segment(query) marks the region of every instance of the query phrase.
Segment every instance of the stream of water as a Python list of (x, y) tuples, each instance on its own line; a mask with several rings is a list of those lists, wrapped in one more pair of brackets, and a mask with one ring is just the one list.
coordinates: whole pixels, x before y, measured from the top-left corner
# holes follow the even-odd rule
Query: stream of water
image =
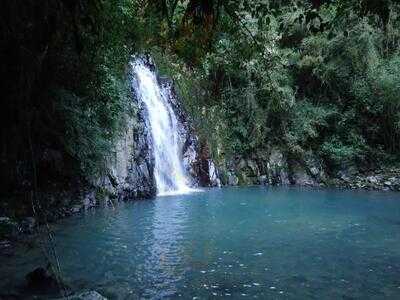
[(154, 152), (155, 162), (155, 166), (154, 171), (158, 196), (165, 195), (181, 194), (190, 192), (189, 181), (183, 166), (181, 155), (182, 151), (178, 133), (178, 122), (174, 112), (168, 100), (168, 94), (167, 87), (160, 86), (155, 73), (141, 59), (137, 59), (132, 65), (135, 74), (138, 81), (136, 91), (140, 98), (145, 104), (148, 114), (148, 121), (150, 126), (152, 137), (152, 147)]

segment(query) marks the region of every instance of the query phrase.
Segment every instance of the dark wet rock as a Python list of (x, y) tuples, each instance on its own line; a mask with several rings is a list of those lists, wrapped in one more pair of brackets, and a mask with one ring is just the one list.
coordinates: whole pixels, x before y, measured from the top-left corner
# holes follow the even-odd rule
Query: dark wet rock
[[(156, 186), (153, 172), (154, 168), (154, 158), (152, 148), (151, 134), (149, 125), (147, 121), (147, 112), (143, 103), (141, 103), (135, 93), (135, 84), (134, 75), (130, 72), (129, 77), (132, 84), (131, 86), (132, 108), (136, 115), (134, 118), (127, 116), (127, 123), (123, 131), (115, 143), (113, 155), (109, 161), (105, 175), (98, 178), (94, 178), (91, 183), (91, 187), (83, 198), (83, 208), (86, 209), (102, 204), (106, 205), (111, 202), (119, 199), (124, 200), (131, 200), (141, 198), (151, 198), (155, 196), (156, 192)], [(74, 206), (71, 212), (75, 213), (80, 210), (78, 206)], [(148, 59), (149, 65), (153, 65), (152, 61)]]
[(180, 102), (173, 83), (171, 80), (164, 78), (159, 78), (160, 84), (164, 86), (168, 92), (167, 96), (173, 110), (178, 120), (178, 135), (183, 146), (182, 151), (183, 164), (187, 172), (191, 177), (192, 181), (192, 185), (207, 186), (221, 186), (219, 171), (213, 161), (208, 146), (206, 142), (200, 142), (192, 125), (192, 122), (189, 118), (183, 106)]
[(208, 168), (209, 172), (210, 186), (219, 187), (221, 186), (221, 182), (218, 170), (214, 163), (210, 158), (208, 161), (209, 166)]
[[(98, 185), (106, 190), (106, 202), (111, 198), (118, 198), (124, 200), (131, 200), (137, 198), (150, 198), (155, 196), (156, 192), (155, 178), (153, 173), (154, 167), (154, 158), (152, 149), (151, 134), (147, 120), (147, 113), (144, 106), (138, 99), (135, 94), (135, 81), (132, 81), (132, 101), (138, 107), (135, 119), (139, 122), (134, 122), (133, 119), (129, 119), (124, 132), (122, 132), (115, 146), (115, 154), (108, 167), (108, 174), (100, 179)], [(131, 74), (131, 79), (133, 79), (133, 74)]]
[(309, 151), (308, 153), (306, 153), (302, 161), (302, 164), (306, 170), (307, 174), (311, 176), (314, 180), (314, 181), (318, 183), (322, 183), (326, 181), (327, 177), (325, 170), (326, 168), (324, 164), (321, 159)]
[(227, 175), (227, 182), (228, 180), (227, 184), (231, 186), (237, 186), (239, 184), (239, 180), (237, 176), (234, 174), (230, 172)]
[(400, 169), (395, 168), (367, 171), (361, 171), (351, 164), (343, 165), (340, 170), (333, 174), (327, 171), (328, 169), (321, 158), (311, 152), (308, 152), (299, 157), (291, 157), (282, 150), (278, 148), (273, 148), (269, 152), (256, 154), (251, 159), (247, 159), (240, 157), (225, 161), (221, 174), (222, 183), (226, 185), (252, 185), (256, 184), (269, 185), (283, 185), (320, 186), (334, 186), (343, 188), (360, 189), (391, 191), (400, 191)]
[(297, 164), (294, 170), (292, 170), (292, 174), (290, 176), (290, 180), (291, 184), (295, 184), (303, 186), (313, 186), (317, 185), (317, 183), (314, 178), (310, 175), (308, 173), (306, 169), (301, 166), (302, 165)]
[(71, 212), (72, 214), (76, 214), (80, 212), (83, 208), (83, 206), (81, 205), (74, 205), (73, 207), (72, 205)]
[(286, 185), (290, 184), (288, 170), (288, 166), (286, 158), (284, 154), (281, 150), (277, 149), (272, 149), (269, 156), (269, 160), (267, 166), (268, 166), (269, 174), (269, 180), (270, 184), (277, 185)]
[(0, 218), (0, 224), (7, 223), (11, 222), (11, 219), (9, 217), (3, 216), (1, 217)]
[(268, 185), (268, 176), (266, 175), (260, 175), (258, 179), (260, 184), (263, 185)]
[(248, 172), (249, 176), (254, 177), (258, 177), (260, 175), (260, 171), (256, 161), (252, 160), (253, 159), (249, 159), (246, 161), (246, 165)]
[(12, 220), (11, 218), (3, 216), (4, 217), (0, 217), (0, 238), (12, 238), (16, 236), (19, 232), (20, 231), (19, 228), (18, 223)]
[(36, 219), (32, 217), (27, 217), (23, 219), (20, 224), (20, 231), (23, 233), (29, 234), (33, 234), (36, 226), (37, 224)]
[(239, 184), (242, 185), (255, 185), (261, 183), (259, 182), (260, 170), (256, 161), (250, 158), (246, 159), (240, 158), (242, 159), (236, 160), (238, 161), (235, 172), (239, 179)]
[(388, 169), (376, 170), (365, 172), (349, 172), (344, 169), (336, 174), (335, 178), (331, 179), (331, 184), (335, 186), (356, 189), (378, 190), (389, 191), (400, 191), (400, 170), (396, 169)]
[(210, 156), (208, 145), (204, 143), (196, 146), (197, 155), (194, 160), (189, 166), (189, 172), (194, 180), (194, 184), (200, 186), (209, 186), (214, 187), (221, 186), (220, 172), (214, 163)]
[(366, 179), (369, 183), (373, 184), (377, 184), (379, 182), (380, 178), (380, 176), (378, 177), (379, 176), (370, 175), (372, 176), (368, 176)]
[(91, 191), (84, 196), (83, 201), (83, 206), (85, 210), (89, 209), (90, 208), (95, 207), (97, 203), (96, 198), (95, 192), (93, 191)]
[(338, 178), (345, 182), (349, 182), (351, 180), (349, 176), (345, 171), (342, 170), (338, 172), (336, 176), (338, 177), (336, 178)]
[(323, 162), (311, 153), (305, 153), (304, 157), (298, 158), (294, 158), (288, 159), (289, 176), (289, 180), (291, 184), (303, 186), (318, 186), (326, 181), (326, 178)]
[(45, 293), (45, 294), (58, 292), (60, 288), (60, 284), (52, 273), (46, 269), (40, 267), (27, 274), (25, 278), (27, 283), (27, 289), (34, 292)]
[(3, 256), (12, 256), (14, 253), (14, 247), (10, 240), (0, 240), (0, 255)]
[[(154, 175), (154, 165), (155, 163), (152, 146), (150, 127), (147, 121), (147, 113), (143, 105), (138, 102), (139, 109), (137, 117), (140, 123), (132, 124), (131, 134), (128, 129), (128, 134), (125, 140), (121, 140), (120, 145), (121, 150), (118, 158), (119, 164), (116, 165), (115, 172), (117, 174), (118, 181), (122, 187), (122, 194), (123, 198), (129, 197), (142, 198), (150, 198), (155, 196), (156, 192), (156, 185)], [(133, 152), (129, 153), (130, 148)], [(134, 88), (131, 92), (134, 93)]]

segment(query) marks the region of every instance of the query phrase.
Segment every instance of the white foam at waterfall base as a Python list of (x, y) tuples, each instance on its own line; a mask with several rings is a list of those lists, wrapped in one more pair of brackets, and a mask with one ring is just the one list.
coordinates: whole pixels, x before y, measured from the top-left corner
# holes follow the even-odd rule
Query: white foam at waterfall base
[(189, 181), (182, 163), (181, 155), (182, 149), (179, 141), (178, 128), (178, 121), (172, 108), (168, 100), (168, 94), (166, 89), (160, 86), (157, 80), (156, 74), (144, 63), (138, 58), (132, 65), (137, 81), (136, 91), (140, 99), (144, 103), (148, 113), (148, 119), (151, 131), (155, 161), (154, 173), (157, 187), (157, 195), (161, 196), (168, 195), (186, 194), (195, 191), (189, 185)]

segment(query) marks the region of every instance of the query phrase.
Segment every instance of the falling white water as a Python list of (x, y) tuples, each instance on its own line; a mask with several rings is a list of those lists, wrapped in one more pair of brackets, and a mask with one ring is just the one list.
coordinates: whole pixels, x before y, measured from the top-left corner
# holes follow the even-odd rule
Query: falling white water
[(187, 193), (193, 190), (188, 186), (189, 182), (182, 164), (181, 153), (181, 146), (179, 142), (178, 129), (178, 122), (174, 112), (168, 100), (168, 90), (160, 86), (154, 72), (140, 60), (136, 60), (132, 65), (137, 81), (136, 89), (139, 96), (147, 108), (153, 143), (153, 148), (155, 160), (155, 167), (154, 171), (158, 195), (166, 195)]

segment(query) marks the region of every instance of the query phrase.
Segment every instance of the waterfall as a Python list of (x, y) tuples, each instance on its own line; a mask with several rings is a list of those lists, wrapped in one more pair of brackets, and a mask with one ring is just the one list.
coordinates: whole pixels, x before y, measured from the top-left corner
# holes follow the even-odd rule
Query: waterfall
[(135, 86), (136, 92), (142, 102), (144, 103), (148, 113), (148, 120), (151, 132), (155, 162), (154, 172), (157, 188), (157, 195), (163, 195), (178, 194), (190, 192), (189, 181), (182, 163), (181, 155), (182, 149), (180, 141), (179, 143), (178, 122), (175, 113), (168, 100), (168, 88), (159, 85), (156, 75), (142, 60), (138, 59), (132, 63), (133, 71), (137, 81)]

